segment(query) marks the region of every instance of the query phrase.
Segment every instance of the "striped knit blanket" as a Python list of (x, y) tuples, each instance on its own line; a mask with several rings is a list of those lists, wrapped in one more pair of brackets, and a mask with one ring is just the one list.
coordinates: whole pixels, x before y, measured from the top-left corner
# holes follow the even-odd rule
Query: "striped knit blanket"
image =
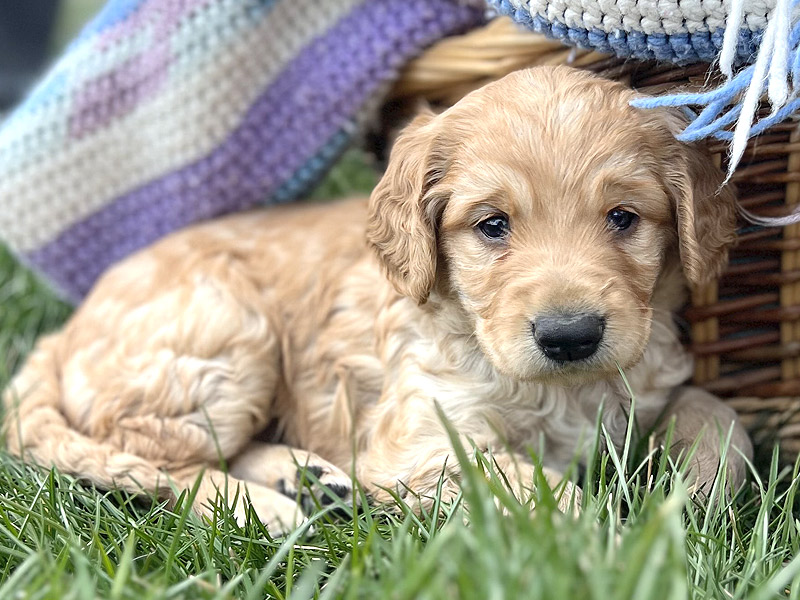
[(460, 0), (110, 0), (104, 10), (89, 24), (23, 104), (0, 127), (0, 238), (21, 258), (41, 273), (70, 299), (80, 300), (103, 270), (112, 263), (168, 233), (200, 220), (267, 202), (283, 202), (301, 196), (355, 137), (404, 62), (435, 40), (479, 24), (485, 11), (480, 2)]

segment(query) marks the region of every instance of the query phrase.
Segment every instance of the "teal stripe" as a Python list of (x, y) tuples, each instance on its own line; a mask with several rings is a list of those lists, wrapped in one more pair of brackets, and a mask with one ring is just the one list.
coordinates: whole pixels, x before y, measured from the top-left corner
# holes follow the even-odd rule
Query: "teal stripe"
[(354, 122), (351, 127), (345, 127), (336, 132), (305, 164), (295, 171), (293, 175), (278, 188), (270, 198), (272, 202), (282, 203), (297, 199), (311, 191), (349, 146), (357, 129)]

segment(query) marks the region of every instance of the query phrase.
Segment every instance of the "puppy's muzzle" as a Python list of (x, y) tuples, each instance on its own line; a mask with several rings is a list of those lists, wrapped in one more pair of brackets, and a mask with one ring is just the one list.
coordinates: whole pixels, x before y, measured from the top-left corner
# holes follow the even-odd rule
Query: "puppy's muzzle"
[(578, 361), (592, 356), (596, 351), (602, 339), (605, 327), (605, 319), (601, 316), (595, 314), (581, 313), (570, 313), (572, 314), (543, 315), (534, 319), (532, 326), (535, 341), (545, 356), (552, 360), (561, 362)]

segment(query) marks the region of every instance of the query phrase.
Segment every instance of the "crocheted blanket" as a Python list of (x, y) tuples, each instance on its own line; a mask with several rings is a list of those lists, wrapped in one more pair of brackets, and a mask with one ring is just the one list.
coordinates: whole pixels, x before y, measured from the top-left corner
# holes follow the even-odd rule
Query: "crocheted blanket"
[(477, 25), (484, 16), (485, 4), (455, 0), (110, 0), (102, 12), (88, 25), (22, 105), (0, 127), (0, 239), (71, 299), (80, 300), (105, 267), (168, 233), (200, 220), (267, 202), (283, 202), (302, 195), (355, 137), (404, 62), (438, 39)]
[[(711, 62), (717, 59), (722, 48), (732, 1), (712, 0), (487, 0), (501, 14), (508, 15), (521, 24), (533, 30), (562, 40), (566, 43), (624, 57), (668, 61), (680, 64), (702, 61)], [(746, 16), (737, 27), (739, 35), (734, 48), (737, 61), (748, 61), (755, 53), (771, 12), (775, 5), (775, 0), (748, 0)]]

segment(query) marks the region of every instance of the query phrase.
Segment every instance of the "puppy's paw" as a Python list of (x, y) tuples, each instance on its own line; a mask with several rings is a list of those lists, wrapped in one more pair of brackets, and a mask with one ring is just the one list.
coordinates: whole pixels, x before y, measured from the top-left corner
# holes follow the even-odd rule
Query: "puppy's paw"
[(316, 511), (318, 507), (325, 507), (335, 504), (342, 508), (342, 504), (351, 505), (353, 496), (353, 483), (351, 478), (339, 468), (312, 452), (282, 445), (253, 442), (243, 452), (232, 460), (230, 467), (230, 474), (246, 481), (253, 482), (272, 489), (295, 502), (300, 502), (306, 515)]
[[(252, 482), (244, 482), (218, 471), (209, 470), (200, 478), (193, 507), (198, 514), (210, 520), (214, 519), (215, 514), (223, 505), (227, 506), (238, 524), (244, 528), (251, 507), (255, 515), (273, 537), (281, 536), (304, 524), (307, 520), (305, 515), (295, 501), (286, 497), (275, 490)], [(194, 484), (189, 478), (187, 487)]]
[[(256, 515), (272, 537), (279, 537), (287, 534), (306, 523), (307, 519), (297, 502), (271, 489), (252, 485), (247, 487), (247, 496)], [(238, 501), (234, 509), (234, 515), (240, 526), (245, 526), (247, 511), (247, 502)], [(309, 534), (313, 531), (310, 527)]]
[[(746, 461), (732, 450), (724, 464), (724, 473), (720, 475), (720, 452), (698, 452), (695, 458), (690, 463), (684, 479), (690, 495), (696, 500), (702, 503), (707, 503), (712, 496), (722, 492), (724, 496), (729, 497), (739, 491), (746, 481)], [(717, 489), (716, 494), (711, 494), (715, 489), (715, 485)]]
[(582, 504), (582, 489), (576, 484), (566, 480), (563, 485), (555, 490), (557, 504), (559, 511), (566, 514), (571, 513), (576, 514), (580, 512)]
[(277, 481), (276, 489), (289, 498), (299, 499), (304, 510), (308, 515), (320, 508), (324, 508), (334, 504), (339, 506), (331, 512), (339, 513), (343, 516), (349, 516), (346, 510), (342, 510), (342, 503), (348, 507), (352, 506), (353, 498), (353, 483), (351, 478), (345, 473), (332, 464), (319, 459), (312, 464), (297, 467), (293, 478), (283, 478)]
[[(538, 480), (537, 467), (516, 457), (504, 457), (504, 460), (496, 461), (497, 466), (502, 470), (511, 492), (523, 503), (530, 503), (532, 509), (535, 508), (535, 500), (537, 496), (535, 491), (536, 481)], [(582, 501), (582, 489), (576, 484), (564, 479), (563, 475), (546, 467), (542, 469), (542, 473), (556, 500), (558, 510), (566, 514), (579, 512)]]

